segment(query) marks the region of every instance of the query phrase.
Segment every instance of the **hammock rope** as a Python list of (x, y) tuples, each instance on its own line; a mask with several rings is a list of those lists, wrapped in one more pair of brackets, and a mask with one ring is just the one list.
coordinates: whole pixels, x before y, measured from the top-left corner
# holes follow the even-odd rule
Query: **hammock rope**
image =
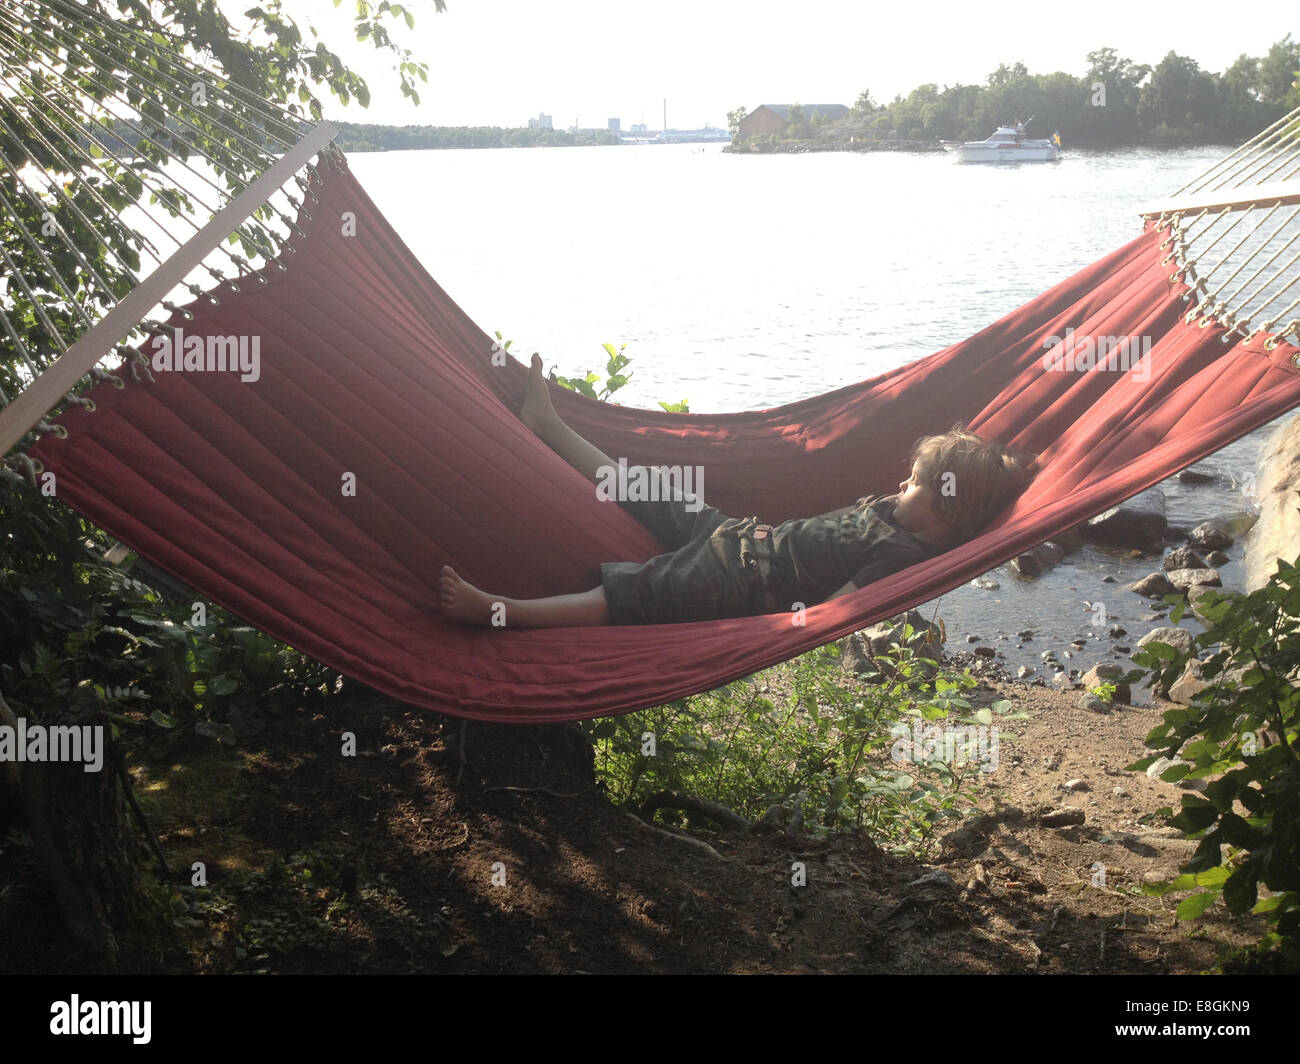
[[(117, 380), (105, 360), (114, 354), (131, 364), (133, 377), (148, 374), (138, 348), (149, 337), (162, 334), (167, 317), (193, 318), (179, 302), (201, 297), (213, 306), (250, 276), (265, 284), (262, 266), (272, 261), (279, 270), (288, 238), (303, 236), (298, 224), (318, 179), (309, 154), (226, 232), (210, 236), (213, 219), (223, 218), (237, 198), (310, 135), (327, 158), (338, 151), (291, 110), (270, 105), (224, 77), (162, 46), (147, 35), (68, 0), (0, 0), (0, 174), (17, 198), (0, 189), (0, 217), (12, 242), (0, 252), (7, 274), (0, 282), (0, 341), (19, 370), (0, 386), (0, 453), (27, 445), (50, 425), (49, 414), (94, 380)], [(83, 362), (79, 339), (93, 334), (123, 302), (147, 287), (158, 289), (150, 309), (127, 317), (118, 335), (101, 344), (100, 357), (52, 392), (48, 385), (33, 393), (33, 381), (72, 349)], [(134, 205), (131, 216), (120, 220), (103, 196), (109, 192)], [(211, 243), (199, 262), (182, 271), (178, 264), (198, 243)], [(86, 242), (107, 250), (104, 270), (86, 256)], [(24, 316), (40, 322), (38, 333), (19, 326)], [(29, 276), (20, 259), (39, 267), (40, 281)], [(101, 221), (89, 219), (82, 204), (94, 204)], [(141, 271), (130, 256), (138, 255), (152, 263)], [(149, 154), (171, 159), (166, 169), (149, 159)], [(191, 99), (196, 84), (204, 89), (201, 105)], [(39, 218), (39, 239), (25, 220)], [(137, 67), (142, 58), (152, 64), (144, 77)], [(76, 265), (62, 271), (55, 263), (69, 260)], [(124, 65), (128, 60), (138, 65), (129, 76)]]

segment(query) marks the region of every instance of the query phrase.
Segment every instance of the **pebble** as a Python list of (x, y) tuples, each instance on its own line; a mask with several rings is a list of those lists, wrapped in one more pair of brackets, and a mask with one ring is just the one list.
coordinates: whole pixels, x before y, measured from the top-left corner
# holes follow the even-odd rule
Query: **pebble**
[(1080, 699), (1079, 704), (1081, 708), (1099, 713), (1107, 713), (1111, 712), (1111, 706), (1103, 700), (1096, 696), (1090, 693), (1085, 693)]
[(1115, 786), (1112, 790), (1113, 796), (1122, 798), (1128, 796), (1127, 790), (1121, 786)]
[(1032, 629), (1024, 629), (1016, 633), (1017, 638), (1027, 641), (1032, 641), (1034, 634)]
[(1069, 780), (1062, 784), (1062, 789), (1073, 792), (1085, 792), (1091, 790), (1090, 785), (1084, 780), (1079, 778)]
[(1017, 677), (1023, 679), (1034, 674), (1036, 670), (1032, 667), (1023, 665), (1017, 669)]
[(1064, 806), (1049, 811), (1040, 817), (1040, 821), (1044, 827), (1064, 827), (1085, 824), (1086, 816), (1083, 810), (1073, 806)]

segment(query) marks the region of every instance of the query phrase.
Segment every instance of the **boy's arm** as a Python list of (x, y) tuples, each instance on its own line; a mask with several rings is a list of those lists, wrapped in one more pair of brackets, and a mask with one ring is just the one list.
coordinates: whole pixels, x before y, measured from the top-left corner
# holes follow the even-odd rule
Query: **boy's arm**
[(824, 601), (828, 601), (846, 595), (859, 589), (860, 588), (851, 580)]

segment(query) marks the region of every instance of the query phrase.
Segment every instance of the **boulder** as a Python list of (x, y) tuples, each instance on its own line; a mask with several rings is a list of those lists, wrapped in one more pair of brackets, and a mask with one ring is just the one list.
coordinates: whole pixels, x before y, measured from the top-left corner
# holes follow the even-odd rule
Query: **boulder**
[(1184, 569), (1203, 568), (1207, 567), (1207, 563), (1191, 547), (1181, 546), (1170, 551), (1163, 560), (1162, 569), (1167, 572), (1173, 570)]
[(1185, 593), (1195, 586), (1205, 586), (1218, 587), (1222, 586), (1218, 570), (1207, 568), (1196, 568), (1194, 569), (1182, 569), (1172, 570), (1165, 574), (1170, 583), (1174, 585), (1178, 590)]
[(1140, 648), (1151, 642), (1160, 642), (1168, 644), (1176, 650), (1191, 655), (1195, 654), (1194, 638), (1191, 632), (1182, 628), (1169, 626), (1156, 628), (1137, 640), (1137, 644)]
[(1126, 585), (1126, 589), (1143, 595), (1150, 598), (1160, 598), (1169, 594), (1176, 594), (1179, 590), (1164, 572), (1155, 572), (1133, 583)]
[(1022, 576), (1039, 576), (1053, 567), (1065, 556), (1066, 552), (1064, 548), (1055, 542), (1047, 541), (1013, 558), (1009, 564), (1013, 571)]
[(1164, 493), (1154, 486), (1113, 508), (1095, 516), (1081, 526), (1081, 533), (1086, 540), (1100, 545), (1158, 551), (1162, 548), (1167, 525)]

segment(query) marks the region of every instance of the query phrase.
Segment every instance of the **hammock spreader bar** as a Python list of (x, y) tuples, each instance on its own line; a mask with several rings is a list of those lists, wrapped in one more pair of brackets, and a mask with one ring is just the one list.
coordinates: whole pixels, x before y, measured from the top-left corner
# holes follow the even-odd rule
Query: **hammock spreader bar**
[[(446, 562), (491, 590), (525, 597), (594, 587), (600, 561), (645, 559), (662, 549), (643, 528), (532, 436), (514, 416), (527, 375), (521, 363), (493, 364), (493, 342), (429, 277), (346, 168), (323, 171), (318, 203), (266, 284), (219, 291), (219, 307), (196, 302), (168, 324), (189, 337), (258, 345), (258, 379), (230, 371), (155, 372), (156, 382), (93, 388), (94, 410), (70, 409), (58, 418), (69, 438), (43, 437), (30, 453), (56, 474), (58, 496), (180, 580), (272, 635), (384, 693), (422, 707), (476, 719), (522, 722), (565, 721), (628, 711), (719, 686), (937, 596), (1156, 483), (1300, 404), (1300, 350), (1263, 335), (1225, 344), (1222, 327), (1184, 322), (1184, 291), (1152, 222), (1141, 235), (965, 341), (867, 381), (772, 410), (720, 415), (678, 415), (612, 406), (554, 388), (561, 416), (610, 455), (632, 463), (705, 466), (709, 501), (732, 514), (758, 514), (767, 522), (824, 512), (868, 493), (894, 490), (915, 439), (964, 420), (986, 437), (1041, 453), (1042, 471), (1026, 493), (975, 541), (808, 612), (681, 625), (533, 631), (463, 629), (440, 621), (435, 606), (439, 567)], [(1102, 337), (1148, 338), (1151, 346), (1133, 370), (1045, 368), (1045, 340), (1070, 328), (1078, 351)]]

